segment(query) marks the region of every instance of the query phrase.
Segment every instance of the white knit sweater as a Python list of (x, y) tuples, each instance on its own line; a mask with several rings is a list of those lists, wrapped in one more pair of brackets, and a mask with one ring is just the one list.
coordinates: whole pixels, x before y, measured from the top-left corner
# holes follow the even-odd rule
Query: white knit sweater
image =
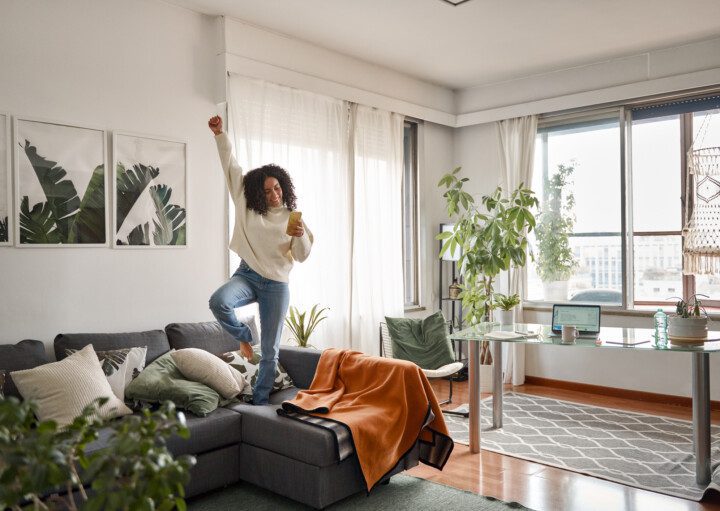
[(243, 185), (243, 172), (232, 153), (232, 145), (227, 134), (221, 133), (215, 137), (220, 158), (230, 194), (235, 206), (235, 223), (233, 235), (229, 247), (257, 273), (264, 277), (275, 281), (288, 282), (291, 269), (294, 261), (303, 262), (309, 256), (314, 236), (303, 221), (304, 233), (302, 237), (293, 237), (285, 234), (290, 211), (286, 207), (269, 208), (265, 215), (260, 215), (247, 208)]

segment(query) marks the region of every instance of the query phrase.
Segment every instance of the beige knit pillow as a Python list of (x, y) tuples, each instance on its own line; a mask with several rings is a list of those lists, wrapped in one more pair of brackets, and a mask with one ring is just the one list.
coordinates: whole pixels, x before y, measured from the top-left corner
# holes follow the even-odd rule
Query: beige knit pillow
[(122, 401), (115, 396), (104, 374), (92, 345), (89, 345), (60, 361), (46, 364), (30, 369), (11, 372), (12, 378), (22, 397), (26, 400), (36, 401), (38, 418), (42, 421), (53, 420), (61, 427), (67, 426), (81, 413), (84, 408), (98, 398), (105, 397), (109, 400), (99, 411), (100, 418), (107, 419), (133, 413)]
[(196, 348), (185, 348), (171, 352), (171, 355), (178, 368), (185, 378), (204, 384), (216, 391), (224, 398), (228, 399), (236, 396), (241, 393), (245, 385), (245, 380), (241, 374), (218, 357), (204, 350)]

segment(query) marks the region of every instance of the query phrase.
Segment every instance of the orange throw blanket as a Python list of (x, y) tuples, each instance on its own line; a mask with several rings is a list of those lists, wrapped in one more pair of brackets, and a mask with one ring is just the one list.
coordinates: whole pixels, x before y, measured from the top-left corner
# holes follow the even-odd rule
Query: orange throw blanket
[(315, 376), (309, 389), (300, 391), (294, 399), (283, 403), (283, 408), (288, 411), (303, 412), (343, 423), (349, 428), (368, 491), (396, 466), (399, 460), (420, 441), (420, 461), (442, 470), (454, 446), (430, 383), (418, 365), (407, 361), (368, 356), (356, 351), (333, 349), (324, 350), (319, 361)]

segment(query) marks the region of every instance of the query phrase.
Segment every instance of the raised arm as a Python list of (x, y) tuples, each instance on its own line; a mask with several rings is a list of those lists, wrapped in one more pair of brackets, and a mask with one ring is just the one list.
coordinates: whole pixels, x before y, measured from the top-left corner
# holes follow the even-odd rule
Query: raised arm
[(208, 120), (208, 126), (215, 136), (218, 151), (228, 187), (232, 197), (236, 201), (243, 198), (242, 184), (243, 178), (242, 169), (232, 154), (232, 145), (228, 136), (223, 130), (223, 123), (221, 117), (215, 116)]

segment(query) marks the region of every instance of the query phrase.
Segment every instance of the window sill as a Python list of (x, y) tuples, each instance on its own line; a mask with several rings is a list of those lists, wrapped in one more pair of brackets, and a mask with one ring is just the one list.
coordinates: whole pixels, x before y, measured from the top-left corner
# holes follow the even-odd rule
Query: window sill
[[(625, 309), (615, 306), (606, 307), (601, 305), (602, 315), (607, 316), (643, 317), (652, 318), (658, 308), (650, 310), (642, 309)], [(526, 310), (540, 312), (552, 312), (552, 304), (540, 302), (523, 302), (523, 309)], [(720, 311), (707, 313), (710, 321), (720, 321)], [(664, 312), (670, 314), (674, 311), (674, 307), (663, 307)]]
[(419, 305), (413, 305), (411, 306), (407, 306), (403, 309), (405, 313), (417, 312), (426, 310), (426, 307)]

